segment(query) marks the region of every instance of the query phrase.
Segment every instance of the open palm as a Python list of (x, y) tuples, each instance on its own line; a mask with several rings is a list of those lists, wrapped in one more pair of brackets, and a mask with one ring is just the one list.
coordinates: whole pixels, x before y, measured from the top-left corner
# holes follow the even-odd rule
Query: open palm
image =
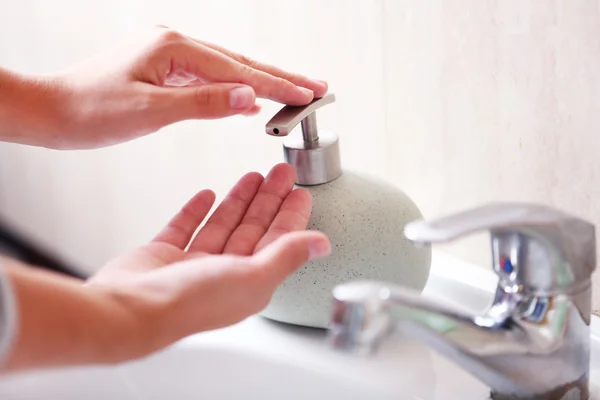
[(102, 269), (91, 281), (98, 282), (109, 279), (137, 276), (141, 273), (191, 258), (197, 258), (209, 255), (227, 254), (241, 256), (248, 256), (254, 254), (286, 233), (306, 228), (311, 210), (312, 201), (309, 193), (301, 189), (292, 190), (295, 179), (295, 172), (289, 164), (279, 164), (272, 169), (266, 178), (255, 172), (247, 174), (238, 181), (198, 233), (193, 237), (195, 232), (210, 211), (215, 201), (215, 194), (209, 190), (204, 190), (195, 195), (151, 242), (113, 260)]
[(214, 193), (207, 190), (198, 192), (151, 242), (111, 261), (86, 283), (91, 290), (99, 289), (118, 301), (122, 310), (134, 320), (133, 324), (145, 333), (133, 335), (130, 358), (156, 350), (190, 334), (222, 327), (238, 322), (266, 307), (278, 285), (290, 274), (309, 260), (328, 255), (331, 249), (328, 238), (321, 233), (305, 231), (311, 211), (311, 196), (307, 191), (294, 188), (295, 170), (289, 164), (281, 164), (274, 167), (264, 179), (259, 173), (250, 173), (241, 178), (194, 237), (195, 232), (208, 214), (215, 200)]

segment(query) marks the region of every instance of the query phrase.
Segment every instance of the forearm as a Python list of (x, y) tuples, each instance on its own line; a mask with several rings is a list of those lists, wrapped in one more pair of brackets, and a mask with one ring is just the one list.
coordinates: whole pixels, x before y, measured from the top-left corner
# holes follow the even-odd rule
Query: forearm
[(9, 279), (16, 298), (18, 317), (16, 338), (0, 371), (14, 371), (33, 368), (73, 365), (114, 363), (141, 356), (148, 352), (140, 334), (141, 328), (140, 319), (132, 315), (130, 310), (109, 295), (98, 290), (82, 286), (82, 281), (43, 271), (2, 261), (4, 270)]
[(24, 76), (0, 67), (0, 141), (10, 142), (47, 147), (55, 147), (60, 138), (61, 126), (66, 123), (65, 106), (66, 93), (61, 86), (58, 80), (48, 77)]

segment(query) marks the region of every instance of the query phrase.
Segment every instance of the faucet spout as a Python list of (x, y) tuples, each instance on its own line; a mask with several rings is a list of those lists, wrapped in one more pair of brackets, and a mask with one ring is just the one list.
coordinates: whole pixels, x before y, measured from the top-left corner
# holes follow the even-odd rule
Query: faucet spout
[(330, 329), (330, 338), (334, 347), (350, 352), (369, 353), (375, 352), (382, 341), (396, 330), (414, 337), (453, 361), (490, 387), (493, 399), (587, 399), (589, 360), (589, 343), (586, 339), (588, 323), (571, 303), (572, 297), (553, 296), (550, 306), (553, 310), (546, 322), (529, 322), (515, 318), (533, 308), (532, 299), (510, 293), (510, 288), (499, 286), (492, 304), (485, 312), (478, 314), (446, 302), (425, 297), (419, 293), (406, 288), (398, 287), (383, 282), (357, 281), (337, 286), (333, 291), (334, 303)]
[[(485, 315), (478, 315), (440, 301), (422, 296), (419, 292), (382, 283), (367, 281), (357, 281), (335, 287), (333, 294), (335, 301), (332, 331), (334, 345), (341, 348), (348, 346), (354, 347), (361, 344), (368, 345), (366, 351), (373, 351), (378, 341), (373, 341), (372, 337), (383, 337), (392, 332), (394, 328), (406, 330), (427, 330), (442, 337), (464, 351), (477, 355), (486, 355), (495, 354), (509, 347), (514, 352), (526, 352), (529, 342), (526, 332), (518, 326), (513, 326), (501, 317), (506, 311), (492, 307)], [(382, 311), (387, 318), (375, 318)], [(349, 326), (347, 318), (355, 320)], [(396, 325), (411, 325), (402, 328)]]
[(488, 308), (480, 313), (473, 313), (447, 303), (433, 300), (407, 289), (382, 282), (349, 282), (333, 289), (334, 307), (330, 332), (334, 346), (351, 351), (371, 352), (391, 332), (399, 328), (421, 340), (459, 365), (490, 387), (492, 399), (553, 400), (588, 400), (589, 394), (591, 297), (591, 277), (596, 268), (596, 238), (594, 225), (570, 214), (540, 204), (500, 202), (486, 205), (429, 221), (415, 221), (404, 227), (405, 236), (414, 243), (424, 245), (450, 241), (483, 230), (489, 230), (493, 269), (498, 278), (495, 295)]

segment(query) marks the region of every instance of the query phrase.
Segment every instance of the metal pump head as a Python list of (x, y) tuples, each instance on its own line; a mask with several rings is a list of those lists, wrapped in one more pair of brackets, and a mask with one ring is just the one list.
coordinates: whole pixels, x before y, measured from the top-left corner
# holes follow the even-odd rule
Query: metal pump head
[[(297, 177), (295, 182), (299, 185), (316, 185), (329, 182), (339, 177), (342, 173), (338, 136), (332, 132), (318, 130), (316, 115), (316, 110), (335, 101), (335, 94), (329, 93), (320, 98), (316, 98), (309, 104), (302, 106), (285, 106), (266, 124), (266, 133), (272, 136), (287, 136), (283, 144), (285, 161), (295, 168)], [(292, 131), (300, 122), (303, 136), (289, 135)]]

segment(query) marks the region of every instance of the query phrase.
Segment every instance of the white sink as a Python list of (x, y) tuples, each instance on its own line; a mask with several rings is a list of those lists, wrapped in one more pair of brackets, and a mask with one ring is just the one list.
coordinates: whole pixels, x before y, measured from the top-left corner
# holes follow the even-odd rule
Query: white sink
[[(189, 337), (163, 351), (145, 359), (113, 367), (75, 368), (14, 375), (0, 380), (0, 399), (41, 400), (109, 399), (113, 400), (262, 399), (376, 399), (429, 400), (488, 399), (489, 393), (487, 388), (458, 367), (419, 342), (397, 336), (386, 342), (375, 356), (366, 358), (339, 353), (327, 347), (325, 331), (279, 324), (259, 317), (252, 317), (232, 327)], [(492, 272), (473, 266), (438, 252), (434, 252), (432, 273), (424, 294), (469, 306), (477, 310), (484, 308), (491, 299), (496, 277)], [(592, 382), (600, 382), (600, 326), (598, 318), (594, 317), (592, 325)]]

